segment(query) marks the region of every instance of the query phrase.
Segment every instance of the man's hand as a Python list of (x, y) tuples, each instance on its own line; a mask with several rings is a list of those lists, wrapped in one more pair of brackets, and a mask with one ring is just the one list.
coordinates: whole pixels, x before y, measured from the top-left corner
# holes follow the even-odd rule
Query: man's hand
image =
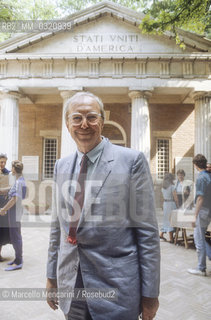
[(195, 228), (196, 226), (196, 222), (192, 222), (192, 227)]
[(55, 279), (49, 279), (48, 277), (46, 285), (47, 293), (47, 302), (50, 307), (54, 310), (58, 309), (58, 305), (57, 288), (57, 280)]
[(159, 303), (158, 298), (156, 298), (142, 297), (142, 320), (152, 320), (155, 316), (159, 306)]
[(6, 215), (6, 211), (1, 209), (0, 210), (0, 216), (5, 216)]

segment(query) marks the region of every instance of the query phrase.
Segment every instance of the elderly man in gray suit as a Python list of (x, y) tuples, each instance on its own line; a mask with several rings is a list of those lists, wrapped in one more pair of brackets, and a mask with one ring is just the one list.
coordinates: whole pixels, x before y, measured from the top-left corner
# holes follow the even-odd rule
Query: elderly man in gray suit
[[(101, 135), (104, 123), (104, 113), (102, 101), (96, 96), (87, 92), (78, 92), (67, 101), (65, 117), (67, 127), (77, 146), (77, 153), (56, 161), (54, 176), (53, 200), (52, 211), (53, 215), (51, 229), (47, 268), (47, 289), (49, 293), (47, 301), (51, 308), (56, 310), (59, 305), (68, 320), (137, 320), (142, 312), (142, 320), (150, 320), (154, 318), (158, 308), (159, 283), (160, 273), (160, 260), (159, 237), (154, 205), (153, 187), (148, 165), (143, 153), (130, 149), (114, 145), (106, 138)], [(56, 290), (57, 294), (53, 295)]]

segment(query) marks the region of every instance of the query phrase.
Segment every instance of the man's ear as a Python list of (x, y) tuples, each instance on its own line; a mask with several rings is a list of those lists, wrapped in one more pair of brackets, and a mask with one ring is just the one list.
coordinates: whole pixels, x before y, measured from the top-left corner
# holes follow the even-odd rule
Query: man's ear
[(69, 127), (69, 123), (70, 122), (66, 121), (66, 126), (68, 130), (69, 131), (70, 131)]
[(104, 126), (104, 120), (102, 120), (102, 130)]

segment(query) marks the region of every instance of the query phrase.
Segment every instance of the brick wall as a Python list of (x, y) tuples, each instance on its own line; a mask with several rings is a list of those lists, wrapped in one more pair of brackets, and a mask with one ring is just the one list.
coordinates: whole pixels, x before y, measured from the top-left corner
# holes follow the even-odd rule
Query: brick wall
[[(62, 105), (20, 105), (19, 110), (20, 110), (19, 119), (19, 159), (21, 160), (23, 156), (39, 156), (39, 181), (33, 181), (33, 185), (35, 189), (35, 195), (34, 204), (38, 205), (40, 183), (42, 180), (42, 176), (43, 144), (43, 137), (41, 134), (48, 131), (48, 133), (54, 137), (54, 132), (58, 135), (58, 132), (61, 132), (62, 114)], [(47, 203), (46, 207), (49, 207), (51, 204), (51, 188), (46, 186), (46, 193)], [(30, 212), (42, 211), (47, 208), (30, 208)], [(60, 151), (61, 141), (60, 136), (58, 136), (58, 149)], [(43, 201), (40, 204), (41, 207), (43, 205)], [(58, 155), (60, 158), (60, 153)]]
[[(62, 106), (54, 105), (20, 105), (19, 126), (19, 156), (20, 160), (24, 155), (35, 155), (39, 156), (40, 160), (40, 176), (42, 172), (43, 144), (43, 137), (40, 135), (42, 131), (61, 131), (62, 115)], [(60, 149), (60, 138), (59, 140), (59, 151)]]
[(158, 181), (156, 178), (156, 142), (157, 138), (170, 138), (170, 151), (172, 150), (170, 157), (170, 171), (175, 174), (175, 157), (194, 157), (194, 105), (190, 104), (184, 105), (168, 105), (150, 104), (150, 115), (151, 137), (151, 172), (153, 177), (155, 193), (156, 208), (162, 208), (162, 202), (161, 185), (162, 181)]
[(156, 140), (158, 137), (165, 138), (170, 138), (171, 142), (171, 147), (172, 151), (171, 158), (171, 169), (174, 174), (175, 168), (175, 157), (194, 157), (194, 105), (190, 104), (184, 105), (167, 105), (151, 104), (150, 107), (150, 114), (151, 136), (151, 170), (154, 175), (156, 171)]

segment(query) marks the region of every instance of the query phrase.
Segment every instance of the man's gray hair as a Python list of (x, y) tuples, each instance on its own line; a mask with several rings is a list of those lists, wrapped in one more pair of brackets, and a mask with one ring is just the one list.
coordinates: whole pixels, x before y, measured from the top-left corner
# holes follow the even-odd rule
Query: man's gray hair
[(0, 154), (0, 158), (3, 158), (7, 160), (8, 159), (7, 154), (1, 153)]
[(102, 100), (97, 96), (90, 92), (83, 91), (79, 92), (78, 92), (72, 96), (72, 97), (67, 100), (64, 107), (65, 109), (65, 119), (67, 124), (68, 118), (69, 108), (72, 103), (79, 98), (84, 96), (88, 96), (94, 99), (98, 104), (100, 108), (100, 112), (103, 119), (105, 118), (104, 110), (104, 106)]

